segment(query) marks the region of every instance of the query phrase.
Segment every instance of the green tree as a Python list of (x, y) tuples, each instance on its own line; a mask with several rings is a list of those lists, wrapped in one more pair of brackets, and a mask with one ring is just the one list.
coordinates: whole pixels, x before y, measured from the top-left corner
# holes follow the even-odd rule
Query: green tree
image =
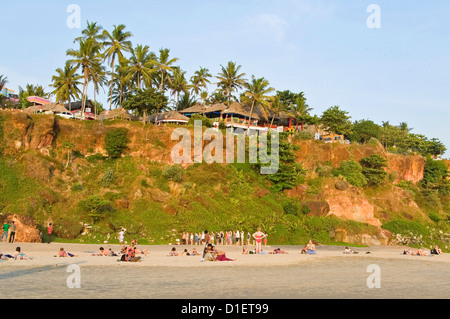
[(71, 111), (71, 99), (78, 99), (81, 92), (78, 86), (82, 84), (80, 80), (84, 77), (77, 74), (75, 67), (71, 66), (69, 62), (66, 62), (64, 69), (59, 68), (55, 70), (57, 74), (52, 77), (52, 82), (51, 87), (56, 88), (52, 92), (56, 99), (56, 102), (64, 104), (67, 100), (69, 107), (69, 111)]
[(248, 128), (250, 125), (254, 109), (255, 106), (260, 105), (264, 110), (268, 108), (271, 100), (274, 98), (268, 94), (274, 91), (274, 89), (268, 85), (270, 85), (269, 81), (264, 78), (257, 78), (253, 75), (251, 81), (245, 84), (245, 90), (244, 94), (241, 99), (243, 103), (247, 103), (251, 105), (249, 117), (249, 121)]
[(128, 81), (136, 85), (138, 90), (141, 89), (142, 82), (151, 83), (152, 76), (156, 71), (155, 64), (156, 66), (156, 57), (153, 52), (150, 52), (148, 46), (137, 45), (135, 49), (131, 49), (131, 56), (129, 59), (125, 59), (123, 63), (123, 70), (126, 75), (127, 73), (127, 81)]
[(172, 91), (172, 95), (176, 95), (175, 109), (178, 110), (179, 102), (180, 98), (180, 94), (183, 93), (185, 94), (189, 92), (190, 86), (187, 81), (185, 77), (185, 71), (183, 71), (178, 67), (174, 69), (171, 77), (172, 79), (169, 87)]
[(87, 96), (87, 91), (88, 85), (90, 81), (94, 75), (93, 74), (101, 70), (101, 65), (102, 57), (100, 53), (100, 45), (91, 39), (83, 40), (81, 39), (79, 42), (79, 50), (69, 49), (67, 52), (68, 57), (69, 56), (73, 58), (68, 61), (77, 68), (79, 67), (81, 68), (84, 80), (83, 86), (82, 99), (82, 106), (81, 110), (82, 116), (84, 115)]
[(111, 202), (97, 195), (92, 195), (86, 198), (86, 199), (79, 202), (79, 207), (82, 209), (87, 212), (89, 217), (92, 218), (92, 224), (100, 220), (103, 213), (111, 209), (110, 203)]
[(310, 116), (309, 113), (312, 109), (313, 108), (310, 108), (306, 102), (306, 98), (304, 96), (303, 92), (300, 92), (297, 96), (293, 104), (290, 105), (290, 109), (291, 109), (295, 117), (296, 123), (296, 130), (298, 130), (298, 122), (302, 123), (301, 124), (301, 131), (303, 131), (303, 127), (305, 122), (307, 122)]
[(231, 105), (231, 101), (232, 91), (236, 91), (244, 86), (246, 82), (245, 78), (245, 73), (239, 73), (242, 65), (236, 65), (236, 63), (230, 60), (225, 67), (221, 65), (221, 71), (216, 77), (218, 80), (218, 86), (223, 90), (225, 94), (228, 98), (228, 105)]
[(156, 62), (156, 66), (158, 74), (159, 84), (160, 91), (164, 91), (165, 89), (165, 79), (170, 83), (171, 83), (171, 79), (170, 74), (173, 70), (174, 69), (173, 64), (179, 60), (178, 58), (170, 58), (169, 55), (170, 50), (166, 48), (164, 49), (160, 49), (159, 53), (160, 53), (158, 58)]
[(145, 124), (146, 118), (148, 114), (155, 113), (159, 112), (167, 107), (168, 103), (167, 98), (163, 93), (164, 92), (159, 91), (152, 87), (142, 90), (137, 90), (134, 95), (129, 96), (125, 102), (123, 103), (123, 107), (128, 110), (132, 110), (136, 112), (136, 114), (141, 115)]
[(323, 125), (325, 130), (338, 134), (347, 135), (351, 134), (352, 128), (352, 124), (350, 121), (350, 116), (348, 116), (348, 112), (340, 109), (339, 106), (334, 106), (329, 108), (323, 112), (321, 118), (321, 122)]
[(126, 130), (121, 128), (117, 128), (109, 131), (107, 133), (104, 140), (104, 147), (110, 158), (115, 159), (120, 158), (124, 151), (127, 149), (127, 145), (129, 141)]
[(448, 183), (447, 179), (450, 175), (449, 176), (449, 171), (445, 161), (432, 159), (430, 156), (427, 156), (424, 169), (424, 176), (421, 182), (421, 186), (426, 189), (432, 189), (440, 191), (442, 194), (446, 195), (448, 188)]
[(132, 49), (131, 41), (127, 40), (132, 36), (132, 32), (124, 31), (126, 26), (122, 24), (118, 25), (119, 26), (114, 25), (114, 30), (110, 33), (106, 30), (104, 31), (104, 35), (106, 39), (103, 43), (105, 49), (104, 53), (104, 57), (108, 59), (108, 63), (111, 68), (110, 95), (110, 105), (109, 109), (111, 110), (112, 102), (112, 92), (113, 90), (115, 62), (116, 56), (119, 59), (123, 58), (123, 51), (130, 52)]
[(350, 139), (352, 142), (365, 143), (370, 139), (373, 138), (379, 139), (381, 132), (382, 128), (377, 124), (370, 120), (362, 120), (353, 122), (353, 127), (351, 135), (350, 134)]
[(362, 166), (358, 162), (353, 159), (348, 160), (340, 162), (340, 168), (334, 171), (334, 175), (340, 175), (344, 177), (348, 183), (356, 187), (361, 188), (367, 185), (367, 181), (362, 171)]
[(209, 79), (209, 78), (213, 77), (212, 76), (207, 68), (200, 67), (200, 69), (195, 71), (194, 75), (190, 78), (191, 84), (191, 90), (192, 88), (191, 94), (194, 93), (195, 95), (199, 95), (199, 93), (204, 91), (207, 89), (207, 85), (211, 83)]
[(377, 186), (381, 184), (385, 181), (388, 173), (383, 169), (387, 167), (387, 160), (383, 157), (378, 154), (374, 154), (370, 156), (362, 159), (361, 158), (362, 173), (367, 181), (369, 186)]

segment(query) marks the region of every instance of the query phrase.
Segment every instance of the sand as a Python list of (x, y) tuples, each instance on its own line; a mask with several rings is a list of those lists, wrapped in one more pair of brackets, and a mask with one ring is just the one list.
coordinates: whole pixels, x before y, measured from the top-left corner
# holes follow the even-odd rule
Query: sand
[[(0, 284), (9, 286), (6, 290), (0, 290), (0, 298), (151, 298), (198, 299), (220, 298), (225, 299), (266, 298), (270, 299), (325, 298), (450, 298), (450, 254), (427, 256), (410, 256), (401, 254), (406, 247), (383, 246), (354, 248), (360, 254), (344, 255), (342, 246), (317, 246), (317, 255), (300, 254), (301, 246), (280, 246), (264, 247), (265, 252), (279, 247), (289, 254), (241, 255), (242, 247), (230, 246), (217, 246), (237, 261), (209, 262), (200, 262), (201, 256), (187, 256), (171, 257), (167, 256), (172, 246), (137, 246), (150, 252), (147, 256), (142, 255), (142, 261), (137, 263), (118, 262), (118, 257), (91, 256), (101, 246), (119, 251), (120, 245), (47, 244), (15, 243), (11, 244), (0, 243), (0, 252), (12, 254), (18, 245), (31, 260), (0, 260)], [(367, 282), (373, 271), (370, 265), (376, 265), (380, 271), (380, 287), (369, 288)], [(73, 288), (72, 267), (73, 263), (79, 267), (80, 288)], [(79, 257), (67, 258), (54, 257), (61, 247)], [(175, 246), (180, 253), (185, 248), (191, 251), (193, 246)]]

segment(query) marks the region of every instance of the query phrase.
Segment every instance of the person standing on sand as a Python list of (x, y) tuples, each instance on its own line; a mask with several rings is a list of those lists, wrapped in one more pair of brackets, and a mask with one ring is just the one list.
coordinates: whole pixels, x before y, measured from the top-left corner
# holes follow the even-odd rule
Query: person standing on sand
[(14, 243), (16, 230), (16, 226), (14, 221), (10, 222), (12, 223), (10, 229), (9, 243)]
[(53, 230), (52, 223), (49, 223), (47, 230), (48, 238), (48, 244), (50, 244), (52, 235), (53, 234)]
[(118, 237), (120, 245), (122, 245), (124, 241), (124, 236), (125, 230), (126, 229), (122, 228), (118, 235)]
[(7, 221), (5, 221), (3, 225), (3, 230), (0, 242), (3, 242), (3, 238), (5, 238), (5, 243), (7, 243), (8, 237), (8, 233), (10, 225), (9, 225)]
[(256, 253), (261, 253), (261, 247), (262, 239), (266, 237), (266, 233), (265, 235), (262, 231), (261, 233), (261, 228), (259, 228), (256, 230), (258, 231), (253, 234), (253, 238), (255, 239), (256, 245)]

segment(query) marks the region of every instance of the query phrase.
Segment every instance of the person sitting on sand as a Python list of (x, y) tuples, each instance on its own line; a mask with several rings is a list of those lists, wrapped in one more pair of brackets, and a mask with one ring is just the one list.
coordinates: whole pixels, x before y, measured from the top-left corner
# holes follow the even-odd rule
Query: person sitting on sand
[(76, 256), (72, 254), (65, 251), (64, 248), (60, 248), (59, 252), (58, 253), (57, 257), (76, 257)]
[(248, 248), (245, 246), (243, 248), (242, 254), (249, 254)]
[(312, 240), (310, 240), (308, 244), (304, 246), (304, 247), (301, 251), (302, 255), (303, 253), (310, 254), (316, 254), (315, 247), (315, 246), (312, 242)]
[(213, 246), (210, 244), (208, 245), (207, 245), (204, 251), (204, 252), (203, 256), (202, 261), (216, 261), (216, 253), (214, 250)]
[(176, 248), (174, 246), (169, 253), (168, 257), (169, 256), (178, 256), (180, 255), (176, 252)]
[(20, 247), (16, 247), (16, 250), (13, 256), (15, 260), (27, 260), (29, 259), (25, 254), (21, 252), (21, 248)]
[(140, 262), (141, 257), (137, 256), (135, 256), (135, 248), (130, 247), (128, 250), (126, 257), (126, 261), (131, 262)]
[(442, 254), (442, 250), (440, 249), (438, 245), (435, 245), (433, 249), (431, 249), (430, 253), (433, 254), (440, 255)]
[(195, 247), (194, 247), (190, 255), (192, 256), (196, 256), (199, 255), (199, 254)]

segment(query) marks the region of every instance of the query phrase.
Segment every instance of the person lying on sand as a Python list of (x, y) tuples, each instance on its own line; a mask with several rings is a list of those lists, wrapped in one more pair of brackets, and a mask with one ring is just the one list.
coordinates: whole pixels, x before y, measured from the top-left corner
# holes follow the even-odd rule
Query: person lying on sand
[(15, 260), (28, 260), (29, 258), (25, 254), (21, 252), (21, 248), (20, 247), (16, 247), (16, 251), (13, 256)]
[(273, 252), (268, 252), (271, 254), (288, 254), (287, 252), (283, 251), (279, 248), (276, 249), (275, 248)]
[(219, 261), (234, 261), (237, 259), (231, 259), (226, 257), (226, 253), (224, 251), (216, 250), (215, 249), (216, 255), (216, 260)]
[(54, 257), (77, 257), (76, 255), (69, 253), (64, 250), (64, 248), (60, 248), (60, 250), (58, 252), (57, 256)]
[(413, 252), (409, 250), (404, 250), (403, 254), (407, 255), (422, 256), (426, 256), (428, 255), (427, 251), (420, 249), (419, 249), (414, 252)]
[(109, 250), (106, 250), (102, 247), (99, 248), (99, 253), (93, 253), (92, 256), (111, 256), (111, 254)]
[(357, 254), (359, 253), (351, 249), (347, 246), (347, 248), (346, 246), (343, 253), (346, 254)]
[(179, 256), (179, 252), (178, 254), (175, 247), (173, 247), (169, 253), (168, 256)]

